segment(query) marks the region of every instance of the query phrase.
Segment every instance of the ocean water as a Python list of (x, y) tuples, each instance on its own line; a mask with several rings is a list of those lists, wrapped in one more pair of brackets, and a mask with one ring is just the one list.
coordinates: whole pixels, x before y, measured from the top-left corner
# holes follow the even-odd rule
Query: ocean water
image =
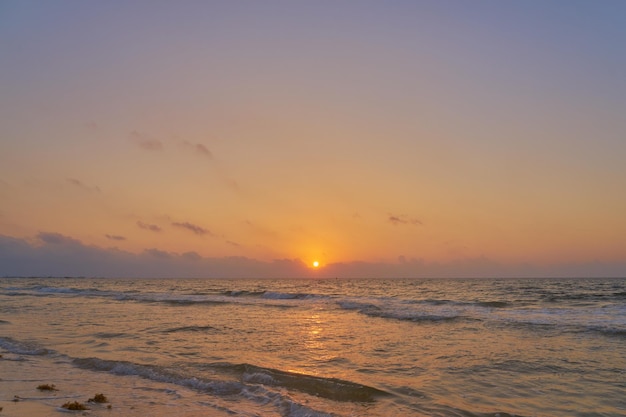
[(19, 396), (51, 407), (52, 414), (63, 401), (102, 390), (111, 400), (112, 410), (94, 407), (90, 415), (266, 416), (626, 416), (626, 279), (322, 280), (238, 280), (38, 278), (0, 278), (0, 400), (7, 401), (17, 394), (7, 388), (53, 382), (60, 390), (49, 394), (20, 391)]

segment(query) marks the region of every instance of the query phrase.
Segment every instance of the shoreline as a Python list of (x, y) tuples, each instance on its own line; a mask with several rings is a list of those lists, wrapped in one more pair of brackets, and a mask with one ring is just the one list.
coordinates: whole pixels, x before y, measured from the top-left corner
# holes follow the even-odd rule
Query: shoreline
[[(109, 384), (103, 384), (100, 378), (90, 378), (86, 375), (76, 375), (73, 369), (68, 369), (68, 364), (63, 363), (43, 357), (21, 355), (8, 352), (1, 352), (0, 363), (0, 372), (3, 376), (0, 380), (0, 417), (44, 417), (56, 415), (67, 415), (67, 413), (87, 413), (94, 416), (107, 415), (127, 415), (126, 410), (114, 410), (114, 404), (105, 404), (88, 403), (88, 399), (94, 397), (95, 393), (90, 391), (107, 389)], [(83, 411), (71, 411), (61, 407), (66, 403), (71, 403), (75, 401), (85, 404), (88, 409)], [(40, 390), (39, 386), (45, 384), (54, 385), (55, 390)]]
[[(198, 401), (198, 394), (186, 388), (147, 380), (136, 376), (120, 376), (105, 372), (95, 372), (79, 369), (61, 359), (44, 355), (38, 356), (22, 355), (0, 350), (0, 408), (0, 417), (44, 417), (76, 415), (87, 415), (97, 417), (144, 417), (148, 415), (157, 417), (172, 415), (172, 410), (175, 406), (183, 415), (191, 417), (210, 416), (220, 417), (228, 415)], [(83, 404), (89, 409), (83, 410), (70, 410), (62, 408), (63, 404), (76, 401)], [(102, 403), (88, 402), (98, 394), (104, 394), (110, 402)], [(54, 384), (56, 391), (43, 391), (36, 388), (43, 384)]]

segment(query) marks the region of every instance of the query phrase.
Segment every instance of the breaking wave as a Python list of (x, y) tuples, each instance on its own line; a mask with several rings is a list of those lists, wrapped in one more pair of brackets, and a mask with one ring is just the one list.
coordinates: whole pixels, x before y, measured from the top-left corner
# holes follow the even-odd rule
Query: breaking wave
[(204, 366), (214, 370), (235, 376), (237, 380), (217, 380), (203, 378), (173, 371), (167, 368), (155, 365), (145, 365), (124, 361), (115, 361), (96, 358), (78, 358), (71, 361), (77, 367), (84, 369), (109, 372), (118, 375), (133, 375), (156, 381), (174, 384), (217, 395), (242, 395), (252, 392), (259, 394), (259, 387), (279, 387), (299, 391), (304, 393), (337, 401), (371, 402), (380, 396), (390, 395), (384, 391), (354, 382), (333, 378), (327, 378), (261, 367), (249, 364), (237, 364), (221, 363)]
[(217, 366), (222, 368), (241, 377), (242, 380), (248, 383), (257, 383), (269, 386), (277, 386), (297, 390), (308, 394), (326, 398), (337, 401), (346, 401), (371, 402), (380, 396), (390, 395), (386, 392), (372, 387), (349, 381), (333, 378), (327, 378), (304, 374), (261, 367), (249, 364), (240, 364), (236, 365), (228, 364), (219, 364)]

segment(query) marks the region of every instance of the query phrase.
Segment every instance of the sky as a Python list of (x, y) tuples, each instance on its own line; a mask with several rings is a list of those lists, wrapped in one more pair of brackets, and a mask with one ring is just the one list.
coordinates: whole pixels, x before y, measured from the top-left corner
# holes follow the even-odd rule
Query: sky
[(111, 1), (107, 2), (2, 0), (0, 4), (0, 275), (33, 275), (250, 277), (595, 276), (626, 276), (626, 2), (619, 0), (433, 1)]

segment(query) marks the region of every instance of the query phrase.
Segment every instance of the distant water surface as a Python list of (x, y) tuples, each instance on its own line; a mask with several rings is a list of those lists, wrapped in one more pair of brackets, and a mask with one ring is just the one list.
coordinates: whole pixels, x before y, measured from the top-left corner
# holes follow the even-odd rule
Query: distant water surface
[(158, 401), (182, 411), (175, 415), (244, 416), (586, 416), (626, 416), (626, 279), (424, 280), (248, 280), (8, 278), (0, 280), (0, 354), (42, 367), (53, 365), (101, 377), (107, 374), (117, 390), (137, 390), (137, 380), (166, 386), (172, 393), (182, 389), (194, 391), (194, 397), (170, 395)]

